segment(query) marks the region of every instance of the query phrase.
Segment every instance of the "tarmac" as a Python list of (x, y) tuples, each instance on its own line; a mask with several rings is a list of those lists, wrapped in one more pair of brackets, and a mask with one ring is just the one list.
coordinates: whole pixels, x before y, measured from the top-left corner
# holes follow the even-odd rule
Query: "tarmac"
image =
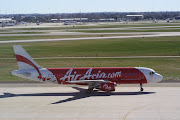
[(121, 85), (117, 87), (115, 92), (108, 92), (96, 91), (89, 95), (85, 94), (86, 86), (60, 86), (52, 84), (30, 83), (0, 83), (0, 119), (7, 120), (17, 120), (21, 119), (26, 120), (60, 120), (102, 120), (106, 119), (117, 120), (180, 120), (180, 83), (160, 83), (145, 85), (144, 88), (144, 92), (139, 92), (139, 85)]
[(124, 36), (114, 36), (98, 37), (91, 37), (75, 38), (67, 38), (51, 39), (41, 39), (25, 40), (12, 40), (4, 41), (0, 41), (0, 44), (15, 43), (21, 43), (36, 42), (45, 42), (60, 41), (67, 41), (82, 40), (100, 40), (109, 39), (113, 39), (128, 38), (137, 38), (152, 37), (157, 37), (172, 36), (180, 36), (179, 32), (169, 32), (169, 33), (167, 32), (163, 33), (163, 32), (160, 34), (158, 34), (154, 35), (156, 34), (148, 35), (140, 35)]

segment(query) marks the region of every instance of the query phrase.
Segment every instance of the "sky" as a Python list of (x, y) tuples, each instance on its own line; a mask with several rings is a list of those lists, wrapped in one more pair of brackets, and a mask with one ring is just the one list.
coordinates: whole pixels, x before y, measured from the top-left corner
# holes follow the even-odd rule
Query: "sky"
[(0, 14), (20, 14), (37, 13), (41, 14), (48, 13), (77, 13), (81, 11), (82, 13), (93, 12), (139, 12), (160, 11), (180, 11), (180, 0), (0, 0)]

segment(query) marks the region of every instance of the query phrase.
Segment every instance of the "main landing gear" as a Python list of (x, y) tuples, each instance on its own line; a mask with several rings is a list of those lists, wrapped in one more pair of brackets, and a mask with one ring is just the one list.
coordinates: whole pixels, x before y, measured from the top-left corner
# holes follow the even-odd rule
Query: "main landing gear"
[(86, 94), (89, 94), (93, 91), (91, 89), (87, 89), (86, 92)]
[(92, 93), (93, 89), (92, 87), (91, 89), (87, 89), (86, 92), (86, 94), (88, 94)]
[(143, 92), (144, 90), (142, 84), (140, 84), (140, 91)]
[(97, 87), (96, 83), (91, 83), (88, 85), (88, 89), (86, 90), (86, 94), (91, 94), (93, 91), (95, 87), (97, 89), (96, 85)]
[(90, 87), (86, 90), (86, 94), (88, 94), (92, 93), (92, 92), (94, 88), (95, 87), (88, 86)]

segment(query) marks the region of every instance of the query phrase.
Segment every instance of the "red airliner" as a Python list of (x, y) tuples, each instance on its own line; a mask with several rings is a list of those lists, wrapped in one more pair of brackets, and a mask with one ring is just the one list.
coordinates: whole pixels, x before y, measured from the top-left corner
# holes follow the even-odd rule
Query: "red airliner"
[(37, 81), (46, 82), (50, 82), (58, 84), (73, 84), (84, 85), (88, 85), (88, 88), (86, 92), (87, 94), (91, 93), (94, 89), (99, 89), (103, 91), (115, 91), (115, 88), (117, 84), (140, 84), (140, 91), (144, 91), (142, 86), (143, 84), (159, 82), (164, 78), (159, 74), (157, 73), (152, 69), (143, 67), (100, 67), (78, 68), (43, 68), (38, 65), (22, 47), (21, 45), (15, 45), (13, 46), (17, 61), (19, 68), (19, 70), (15, 70), (11, 72), (11, 74), (16, 76)]

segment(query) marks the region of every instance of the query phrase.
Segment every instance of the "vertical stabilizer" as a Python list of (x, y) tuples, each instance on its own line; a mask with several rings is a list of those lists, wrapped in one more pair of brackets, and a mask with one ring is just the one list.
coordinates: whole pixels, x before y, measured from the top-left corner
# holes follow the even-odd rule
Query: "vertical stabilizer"
[(23, 48), (21, 45), (13, 45), (14, 50), (16, 57), (19, 68), (19, 70), (33, 69), (37, 69), (36, 70), (38, 69), (42, 69), (41, 68), (31, 57)]

